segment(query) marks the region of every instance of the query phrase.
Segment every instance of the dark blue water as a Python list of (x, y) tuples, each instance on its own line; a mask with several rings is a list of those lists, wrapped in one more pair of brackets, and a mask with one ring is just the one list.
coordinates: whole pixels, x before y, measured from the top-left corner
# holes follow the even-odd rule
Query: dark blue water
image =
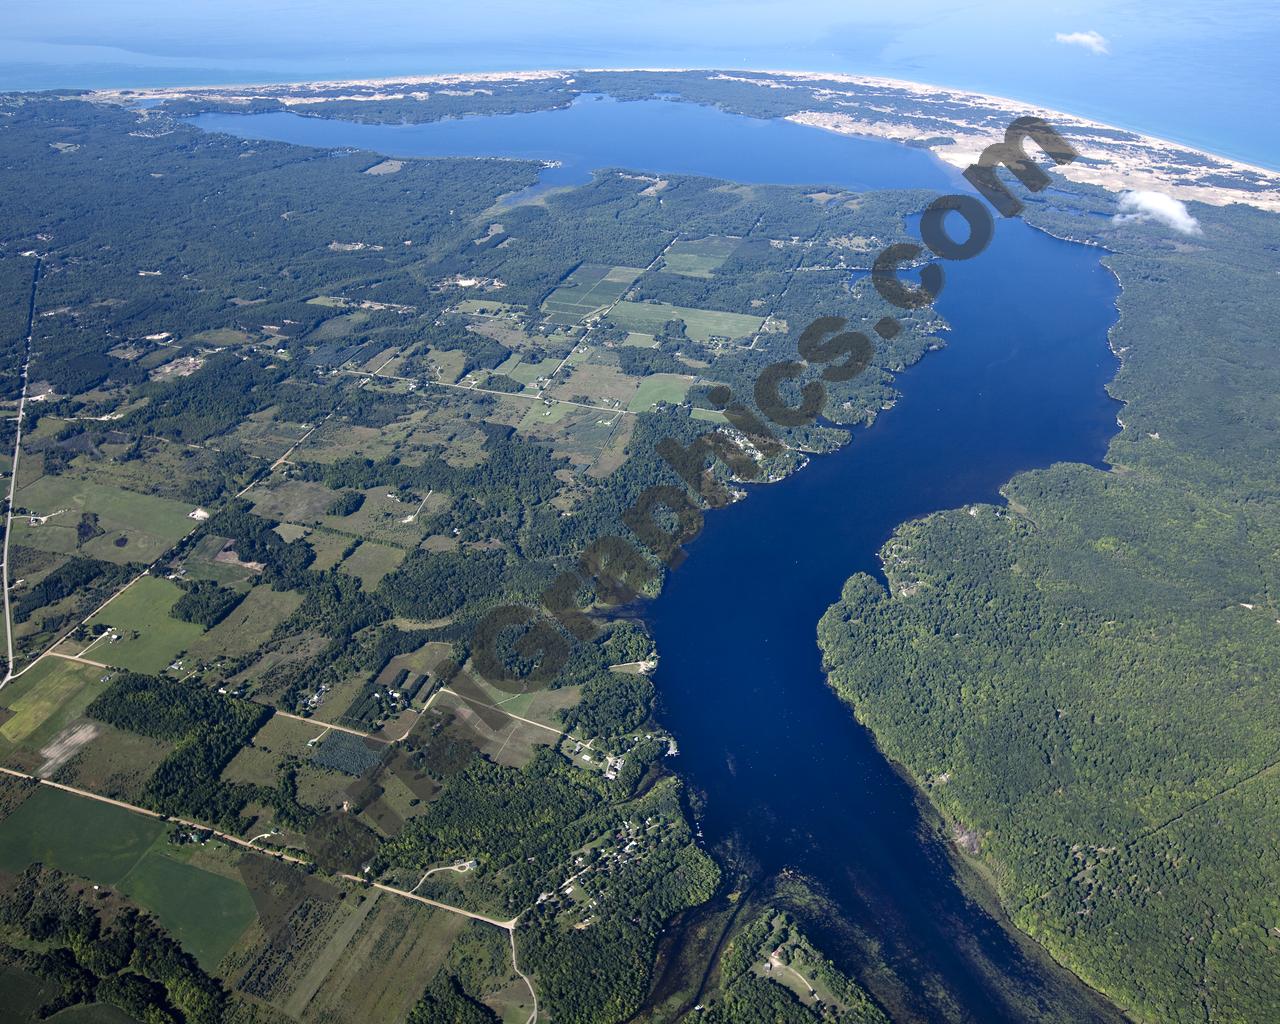
[[(876, 552), (898, 524), (927, 512), (998, 499), (998, 487), (1018, 471), (1066, 459), (1100, 465), (1119, 407), (1103, 391), (1116, 366), (1106, 342), (1118, 288), (1094, 249), (1055, 240), (1016, 221), (1000, 221), (993, 246), (969, 263), (951, 265), (938, 308), (953, 326), (945, 347), (899, 377), (902, 401), (840, 452), (818, 458), (787, 482), (751, 488), (749, 500), (708, 516), (706, 528), (648, 613), (663, 658), (657, 677), (663, 719), (680, 742), (679, 772), (706, 797), (703, 827), (709, 844), (740, 840), (764, 878), (789, 867), (817, 879), (834, 898), (835, 912), (869, 931), (909, 990), (894, 1002), (900, 1020), (996, 1022), (1056, 1019), (1097, 1022), (1116, 1018), (1068, 975), (1027, 956), (994, 919), (964, 898), (943, 849), (923, 827), (913, 794), (825, 684), (816, 643), (816, 623), (854, 571), (881, 573)], [(707, 174), (741, 181), (954, 189), (956, 177), (922, 151), (676, 104), (583, 102), (568, 110), (411, 126), (371, 126), (282, 115), (201, 116), (201, 127), (313, 145), (356, 146), (395, 156), (458, 154), (531, 157), (563, 161), (559, 181), (581, 181), (593, 166)]]
[[(1114, 318), (1115, 279), (1098, 264), (1098, 251), (1054, 240), (1019, 223), (1004, 222), (991, 249), (968, 264), (952, 267), (938, 308), (953, 325), (945, 347), (899, 377), (900, 403), (840, 452), (815, 459), (805, 470), (782, 484), (750, 487), (749, 500), (709, 516), (707, 526), (648, 613), (662, 658), (657, 678), (664, 718), (681, 741), (680, 772), (709, 793), (704, 828), (709, 839), (741, 836), (766, 875), (790, 867), (821, 880), (851, 918), (863, 923), (883, 942), (889, 961), (907, 977), (939, 983), (964, 1010), (953, 1018), (987, 1022), (1038, 1019), (1004, 1003), (1003, 988), (1059, 1006), (1077, 1006), (1068, 986), (1025, 958), (996, 923), (964, 899), (938, 846), (920, 840), (921, 822), (909, 787), (874, 749), (872, 739), (824, 684), (814, 625), (856, 570), (882, 576), (877, 552), (898, 524), (926, 513), (976, 502), (1000, 502), (998, 487), (1018, 471), (1065, 460), (1101, 465), (1118, 407), (1102, 390), (1116, 369), (1104, 337)], [(912, 1011), (921, 1019), (949, 1019), (941, 1000), (929, 999), (922, 986)], [(1080, 1007), (1073, 1018), (1102, 1020)]]

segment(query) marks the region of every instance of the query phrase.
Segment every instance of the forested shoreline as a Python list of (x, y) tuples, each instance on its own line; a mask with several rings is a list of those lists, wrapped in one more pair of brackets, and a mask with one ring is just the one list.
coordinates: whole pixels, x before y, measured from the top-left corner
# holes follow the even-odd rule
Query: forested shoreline
[(818, 629), (832, 685), (945, 817), (960, 855), (975, 856), (1013, 922), (1140, 1021), (1267, 1020), (1278, 1011), (1270, 966), (1278, 945), (1271, 918), (1275, 854), (1266, 843), (1275, 804), (1270, 773), (1280, 736), (1274, 687), (1276, 615), (1276, 385), (1280, 372), (1268, 330), (1275, 318), (1272, 216), (1244, 208), (1193, 207), (1204, 232), (1183, 243), (1156, 226), (1114, 225), (1087, 218), (1094, 201), (1086, 189), (1075, 197), (1029, 204), (1028, 220), (1054, 234), (1097, 241), (1124, 288), (1111, 344), (1123, 362), (1110, 391), (1126, 402), (1105, 471), (1066, 464), (1018, 476), (1004, 488), (1005, 507), (974, 506), (903, 525), (881, 552), (890, 592), (865, 574), (853, 577)]
[[(382, 175), (376, 153), (327, 152), (205, 134), (168, 116), (52, 96), (4, 96), (2, 132), (26, 166), (0, 168), (14, 190), (37, 167), (46, 184), (27, 206), (6, 210), (14, 251), (0, 250), (5, 268), (45, 266), (29, 372), (42, 398), (28, 409), (17, 492), (15, 686), (3, 695), (14, 739), (0, 743), (5, 765), (143, 810), (215, 827), (244, 845), (227, 845), (197, 826), (133, 860), (160, 880), (141, 895), (198, 931), (201, 902), (252, 897), (209, 961), (229, 990), (225, 1017), (275, 1019), (307, 979), (307, 960), (349, 926), (380, 944), (394, 933), (440, 943), (427, 958), (364, 955), (406, 1011), (476, 1014), (522, 1007), (535, 990), (515, 976), (512, 954), (536, 976), (541, 1004), (563, 1021), (618, 1021), (643, 1011), (664, 929), (728, 884), (694, 828), (690, 798), (667, 760), (677, 749), (656, 715), (652, 642), (639, 618), (616, 620), (591, 588), (573, 596), (596, 624), (549, 687), (502, 695), (469, 670), (477, 623), (502, 604), (542, 602), (548, 584), (596, 541), (627, 530), (622, 514), (645, 488), (682, 482), (655, 450), (663, 438), (689, 445), (719, 422), (706, 391), (719, 384), (748, 397), (759, 370), (794, 352), (793, 334), (820, 312), (861, 316), (880, 301), (848, 280), (878, 237), (897, 237), (923, 192), (832, 193), (677, 176), (661, 183), (614, 169), (546, 202), (499, 210), (495, 200), (534, 182), (536, 164), (494, 160), (414, 160)], [(791, 448), (765, 464), (779, 478), (848, 436), (833, 423), (867, 423), (894, 398), (893, 375), (935, 345), (936, 318), (919, 315), (879, 348), (871, 373), (829, 388), (829, 425), (782, 430)], [(513, 931), (512, 945), (402, 918), (414, 908), (372, 909), (362, 876)], [(49, 869), (99, 870), (56, 836), (38, 855), (12, 838), (15, 868), (37, 855)], [(59, 806), (40, 798), (24, 811), (52, 833)], [(503, 667), (524, 674), (536, 662), (506, 638)], [(276, 872), (248, 848), (295, 858)], [(184, 885), (192, 898), (176, 911), (164, 899)], [(625, 298), (641, 321), (606, 315)], [(383, 999), (370, 984), (349, 999)], [(796, 1002), (795, 1020), (823, 1019)], [(662, 584), (655, 558), (647, 594)]]
[[(0, 756), (12, 770), (224, 829), (245, 845), (231, 856), (197, 828), (134, 858), (182, 876), (195, 893), (240, 893), (250, 905), (206, 975), (144, 921), (129, 942), (164, 947), (165, 971), (127, 970), (128, 949), (92, 976), (59, 950), (98, 936), (92, 923), (40, 919), (38, 958), (8, 951), (4, 966), (66, 980), (66, 1000), (179, 1011), (185, 985), (211, 1001), (186, 1017), (273, 1024), (367, 996), (414, 1022), (518, 1015), (535, 990), (558, 1022), (662, 1021), (681, 996), (706, 993), (709, 1021), (882, 1024), (891, 970), (873, 955), (846, 960), (883, 987), (864, 989), (827, 957), (787, 899), (751, 899), (704, 958), (669, 964), (670, 931), (715, 901), (734, 905), (757, 880), (704, 840), (662, 714), (642, 608), (619, 609), (588, 579), (569, 596), (548, 589), (600, 542), (632, 528), (623, 514), (647, 488), (685, 486), (657, 444), (689, 447), (725, 420), (712, 389), (749, 402), (762, 369), (795, 358), (797, 335), (818, 315), (870, 324), (892, 311), (864, 279), (874, 252), (905, 237), (929, 193), (770, 186), (602, 169), (589, 183), (510, 208), (501, 201), (538, 181), (535, 162), (481, 159), (401, 160), (201, 134), (177, 117), (222, 105), (191, 100), (140, 111), (66, 95), (0, 97), (0, 132), (16, 157), (0, 178), (18, 196), (37, 169), (43, 187), (5, 210), (2, 389), (12, 405), (24, 338), (16, 333), (35, 255), (43, 266), (13, 524), (15, 679), (0, 716)], [(1017, 927), (1139, 1020), (1183, 1024), (1280, 1016), (1275, 787), (1280, 561), (1274, 215), (1243, 207), (1193, 207), (1203, 232), (1178, 238), (1154, 223), (1113, 223), (1114, 195), (1064, 183), (1028, 201), (1027, 220), (1057, 236), (1094, 242), (1125, 288), (1112, 344), (1124, 363), (1111, 389), (1126, 404), (1107, 470), (1063, 464), (1010, 481), (1005, 505), (960, 509), (904, 524), (882, 553), (889, 587), (855, 576), (818, 628), (832, 685), (945, 818)], [(828, 388), (820, 425), (782, 428), (778, 455), (742, 447), (776, 481), (893, 406), (897, 373), (940, 345), (941, 318), (921, 309), (876, 343), (869, 372)], [(503, 687), (477, 673), (478, 625), (497, 609), (570, 600), (592, 629), (550, 628), (571, 653), (550, 685)], [(436, 96), (428, 117), (550, 109), (573, 98), (552, 82)], [(765, 118), (794, 113), (799, 99), (747, 82), (686, 77), (684, 99)], [(296, 107), (306, 114), (401, 120), (412, 103), (326, 100)], [(673, 79), (588, 72), (577, 87), (652, 99)], [(495, 647), (499, 682), (535, 676), (540, 652), (509, 633)], [(15, 869), (0, 880), (24, 899), (41, 876), (9, 835)], [(371, 980), (344, 978), (336, 952), (357, 941)], [(646, 560), (644, 597), (661, 589), (663, 566)], [(28, 930), (30, 901), (10, 905), (8, 926)], [(942, 130), (949, 106), (917, 119), (922, 134)], [(441, 936), (426, 952), (400, 938)]]

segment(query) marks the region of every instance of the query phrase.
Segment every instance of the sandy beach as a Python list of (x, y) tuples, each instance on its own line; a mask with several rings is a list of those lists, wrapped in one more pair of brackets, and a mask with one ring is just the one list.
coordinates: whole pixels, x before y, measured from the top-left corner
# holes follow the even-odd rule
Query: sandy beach
[[(1185, 201), (1223, 206), (1239, 202), (1270, 211), (1280, 211), (1280, 172), (1167, 140), (1014, 99), (899, 79), (807, 70), (715, 70), (672, 68), (575, 69), (433, 74), (418, 76), (212, 86), (100, 90), (90, 95), (100, 102), (134, 103), (143, 100), (200, 100), (239, 105), (268, 100), (289, 108), (333, 102), (429, 101), (433, 93), (451, 96), (488, 93), (505, 84), (557, 80), (571, 86), (577, 73), (707, 74), (708, 80), (743, 83), (766, 89), (806, 92), (829, 109), (800, 110), (786, 117), (793, 122), (829, 131), (923, 144), (949, 165), (964, 169), (998, 138), (991, 125), (1027, 115), (1040, 116), (1056, 127), (1080, 152), (1082, 159), (1055, 169), (1067, 179), (1116, 191), (1154, 191)], [(926, 134), (916, 122), (921, 118), (945, 119), (946, 127)]]

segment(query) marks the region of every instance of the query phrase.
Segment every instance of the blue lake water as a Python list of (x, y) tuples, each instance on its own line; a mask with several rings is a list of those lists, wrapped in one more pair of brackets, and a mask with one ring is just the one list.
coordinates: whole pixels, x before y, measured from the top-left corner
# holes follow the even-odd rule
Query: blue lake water
[[(500, 70), (589, 68), (784, 68), (880, 75), (1008, 96), (1280, 168), (1280, 137), (1269, 111), (1280, 93), (1275, 53), (1280, 46), (1280, 6), (1272, 0), (1163, 0), (1159, 3), (1080, 0), (1068, 4), (977, 4), (956, 0), (926, 0), (893, 6), (871, 0), (793, 0), (781, 3), (727, 3), (723, 0), (654, 0), (642, 5), (598, 5), (579, 0), (503, 0), (486, 4), (409, 3), (399, 0), (354, 4), (346, 0), (222, 0), (218, 3), (176, 4), (166, 0), (108, 0), (102, 3), (8, 4), (0, 46), (0, 89), (121, 87), (366, 78)], [(1059, 41), (1059, 33), (1099, 32), (1106, 53)]]
[(593, 169), (611, 166), (635, 170), (712, 176), (752, 183), (818, 184), (835, 181), (856, 190), (910, 187), (948, 189), (962, 183), (959, 173), (927, 153), (884, 140), (847, 138), (783, 120), (764, 120), (726, 114), (714, 108), (673, 101), (619, 102), (611, 98), (588, 96), (563, 109), (491, 116), (472, 116), (423, 124), (383, 125), (327, 120), (281, 112), (252, 115), (206, 113), (191, 120), (203, 129), (314, 146), (352, 146), (394, 156), (490, 156), (559, 162), (542, 173), (539, 184), (552, 187), (586, 183)]
[[(657, 676), (664, 716), (682, 742), (679, 770), (708, 792), (705, 828), (709, 837), (740, 836), (766, 874), (790, 867), (820, 879), (848, 915), (876, 936), (893, 966), (918, 983), (908, 1019), (994, 1021), (1038, 1020), (1003, 1001), (1002, 990), (1072, 1008), (1076, 1021), (1111, 1019), (1052, 973), (1030, 962), (991, 918), (964, 900), (936, 841), (924, 839), (910, 788), (875, 750), (871, 738), (824, 684), (814, 624), (856, 570), (882, 577), (877, 551), (899, 523), (932, 511), (1000, 500), (997, 488), (1017, 471), (1067, 460), (1100, 465), (1120, 407), (1102, 390), (1116, 369), (1104, 337), (1114, 318), (1115, 279), (1098, 264), (1098, 252), (1050, 238), (1019, 223), (1003, 223), (991, 248), (971, 263), (952, 266), (938, 308), (953, 325), (944, 348), (899, 376), (900, 403), (839, 453), (817, 458), (804, 471), (779, 485), (749, 487), (749, 499), (713, 515), (649, 614), (663, 660)], [(962, 1009), (952, 1017), (931, 993), (936, 984)]]
[[(1032, 956), (958, 888), (946, 852), (923, 823), (912, 790), (876, 750), (871, 738), (824, 684), (815, 624), (854, 571), (880, 572), (877, 551), (898, 524), (931, 511), (999, 500), (998, 487), (1018, 471), (1067, 459), (1100, 466), (1119, 406), (1103, 390), (1117, 368), (1105, 336), (1115, 317), (1116, 280), (1099, 264), (1100, 251), (1054, 239), (1017, 221), (1001, 221), (991, 248), (969, 263), (950, 265), (938, 308), (952, 325), (944, 348), (898, 377), (902, 400), (846, 446), (779, 484), (750, 487), (750, 499), (713, 514), (659, 599), (645, 607), (663, 658), (656, 677), (664, 720), (680, 742), (676, 768), (706, 800), (701, 823), (709, 844), (737, 841), (764, 879), (788, 868), (816, 879), (833, 898), (836, 913), (872, 935), (908, 990), (893, 997), (896, 1020), (992, 1022), (1039, 1021), (1046, 1006), (1082, 1023), (1120, 1018), (1067, 974)], [(355, 146), (391, 155), (489, 155), (562, 161), (543, 183), (581, 182), (593, 166), (707, 174), (747, 182), (956, 189), (958, 177), (928, 154), (895, 144), (837, 136), (782, 122), (755, 120), (676, 103), (584, 101), (567, 110), (410, 126), (361, 125), (282, 115), (202, 115), (200, 127), (312, 145)]]

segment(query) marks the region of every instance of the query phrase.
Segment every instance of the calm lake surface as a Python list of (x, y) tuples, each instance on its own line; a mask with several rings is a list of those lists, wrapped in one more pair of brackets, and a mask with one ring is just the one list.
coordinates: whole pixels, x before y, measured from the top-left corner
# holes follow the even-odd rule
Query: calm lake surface
[[(1272, 0), (1164, 0), (1158, 5), (1097, 0), (1017, 5), (940, 0), (894, 5), (861, 0), (800, 0), (784, 4), (667, 0), (602, 6), (577, 0), (460, 4), (302, 0), (264, 4), (255, 0), (184, 4), (161, 0), (7, 4), (0, 42), (0, 89), (94, 88), (362, 79), (458, 72), (583, 68), (807, 69), (889, 77), (1008, 96), (1280, 169), (1280, 134), (1263, 111), (1273, 108), (1280, 92), (1275, 55), (1280, 46), (1280, 6)], [(1058, 34), (1088, 29), (1106, 38), (1108, 54), (1058, 41)]]
[[(825, 684), (816, 641), (816, 622), (855, 571), (881, 575), (877, 552), (898, 524), (931, 511), (1000, 500), (997, 488), (1018, 471), (1067, 460), (1100, 466), (1119, 406), (1103, 390), (1117, 368), (1105, 336), (1115, 317), (1116, 280), (1099, 264), (1099, 250), (1055, 240), (1016, 221), (1001, 221), (992, 247), (971, 262), (950, 265), (938, 308), (951, 324), (946, 346), (897, 378), (902, 401), (838, 453), (815, 458), (806, 469), (780, 484), (750, 487), (750, 499), (713, 514), (659, 599), (645, 608), (663, 658), (656, 677), (664, 721), (680, 742), (675, 768), (706, 798), (702, 825), (708, 844), (734, 839), (749, 852), (763, 878), (788, 868), (818, 880), (844, 918), (869, 932), (910, 989), (896, 1015), (902, 1020), (995, 1022), (1038, 1021), (1048, 1008), (1079, 1022), (1120, 1020), (1071, 977), (1025, 954), (998, 923), (961, 893), (944, 850), (923, 824), (912, 792)], [(582, 182), (594, 167), (703, 174), (747, 182), (831, 184), (854, 189), (904, 187), (958, 190), (959, 176), (924, 152), (885, 142), (842, 137), (783, 122), (755, 120), (679, 103), (584, 100), (565, 110), (408, 126), (363, 125), (285, 115), (203, 115), (194, 122), (206, 129), (317, 146), (355, 146), (391, 155), (488, 155), (561, 161), (543, 176), (542, 187)]]
[(624, 167), (632, 170), (704, 175), (752, 183), (833, 183), (856, 189), (920, 187), (946, 189), (964, 182), (958, 173), (926, 152), (881, 139), (851, 139), (782, 120), (764, 120), (726, 114), (709, 107), (664, 100), (619, 102), (609, 97), (586, 96), (565, 109), (527, 113), (465, 117), (425, 124), (379, 125), (320, 119), (281, 112), (252, 115), (209, 113), (190, 119), (201, 128), (256, 139), (269, 139), (313, 146), (350, 146), (394, 156), (482, 156), (554, 161), (561, 165), (544, 170), (539, 184), (551, 187), (586, 183), (595, 168)]

